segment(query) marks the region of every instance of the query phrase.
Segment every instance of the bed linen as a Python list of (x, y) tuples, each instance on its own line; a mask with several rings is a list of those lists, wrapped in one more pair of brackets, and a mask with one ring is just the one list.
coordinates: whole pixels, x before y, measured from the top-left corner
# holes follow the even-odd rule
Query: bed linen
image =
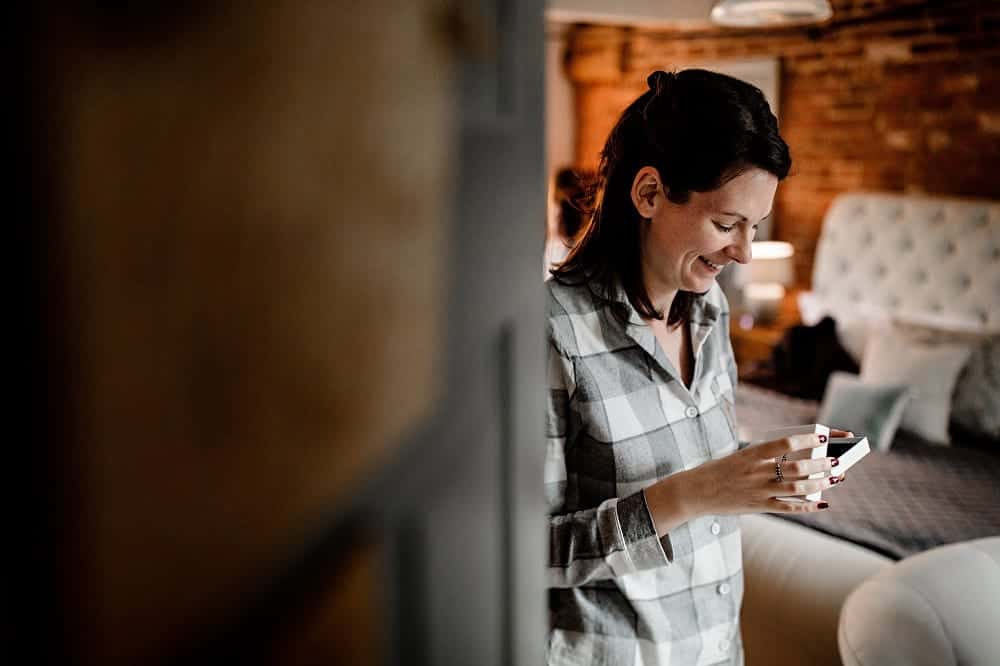
[[(900, 429), (888, 453), (873, 452), (849, 472), (843, 486), (827, 491), (823, 496), (832, 503), (829, 511), (805, 515), (775, 514), (779, 517), (854, 543), (897, 560), (942, 545), (1000, 534), (1000, 446), (991, 449), (976, 442), (957, 440), (949, 448), (931, 444), (904, 430)], [(736, 410), (742, 439), (750, 439), (750, 434), (778, 426), (815, 422), (819, 403), (794, 398), (749, 384), (740, 384), (736, 394)]]

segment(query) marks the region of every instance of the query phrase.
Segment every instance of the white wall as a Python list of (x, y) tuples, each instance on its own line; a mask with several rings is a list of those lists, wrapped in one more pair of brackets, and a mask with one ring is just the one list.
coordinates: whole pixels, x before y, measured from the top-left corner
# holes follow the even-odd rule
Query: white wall
[(550, 178), (556, 169), (572, 164), (575, 156), (575, 115), (574, 90), (563, 68), (563, 61), (566, 42), (566, 25), (549, 22), (546, 27), (546, 157), (547, 168), (546, 172)]

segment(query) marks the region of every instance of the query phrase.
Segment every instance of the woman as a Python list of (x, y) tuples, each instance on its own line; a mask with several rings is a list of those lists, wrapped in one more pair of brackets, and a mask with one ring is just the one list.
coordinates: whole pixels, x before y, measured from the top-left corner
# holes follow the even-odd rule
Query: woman
[(790, 170), (790, 154), (762, 93), (748, 83), (702, 69), (674, 73), (656, 72), (648, 78), (649, 89), (624, 111), (603, 149), (593, 210), (577, 245), (547, 283), (550, 393), (545, 480), (550, 513), (549, 611), (548, 664), (626, 665), (639, 664), (742, 664), (743, 658), (738, 622), (743, 589), (738, 513), (825, 511), (828, 502), (778, 500), (829, 489), (841, 479), (831, 474), (835, 459), (799, 459), (820, 443), (812, 434), (739, 449), (733, 397), (737, 371), (729, 338), (728, 303), (714, 279), (729, 262), (748, 263), (756, 225), (770, 213), (777, 186)]

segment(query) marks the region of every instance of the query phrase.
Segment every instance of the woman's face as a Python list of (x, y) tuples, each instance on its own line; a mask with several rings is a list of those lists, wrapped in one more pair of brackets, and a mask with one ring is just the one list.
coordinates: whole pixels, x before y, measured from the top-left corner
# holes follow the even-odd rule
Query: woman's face
[(658, 172), (651, 167), (645, 167), (637, 174), (633, 191), (633, 200), (641, 215), (650, 219), (642, 238), (644, 278), (653, 298), (656, 292), (682, 290), (700, 293), (708, 291), (724, 266), (731, 262), (746, 263), (751, 260), (751, 244), (758, 224), (770, 213), (778, 181), (776, 176), (760, 168), (749, 169), (716, 190), (702, 193), (692, 192), (687, 203), (675, 204), (666, 198)]

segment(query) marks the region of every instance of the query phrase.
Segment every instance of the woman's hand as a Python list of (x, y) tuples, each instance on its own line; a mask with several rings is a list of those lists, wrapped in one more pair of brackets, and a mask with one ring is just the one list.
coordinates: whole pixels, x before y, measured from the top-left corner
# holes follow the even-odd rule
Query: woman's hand
[[(660, 537), (677, 526), (700, 515), (713, 514), (720, 515), (765, 512), (813, 512), (825, 509), (830, 505), (826, 501), (782, 500), (777, 498), (799, 497), (828, 489), (842, 481), (843, 477), (834, 476), (836, 460), (827, 457), (814, 459), (809, 458), (812, 449), (820, 445), (820, 436), (813, 434), (788, 437), (748, 447), (723, 458), (709, 461), (689, 470), (674, 474), (645, 489), (644, 493), (658, 533)], [(776, 463), (783, 456), (787, 458), (781, 463), (782, 481), (777, 480)], [(849, 436), (846, 431), (832, 431), (831, 436)], [(808, 479), (814, 473), (826, 473), (824, 478)]]

